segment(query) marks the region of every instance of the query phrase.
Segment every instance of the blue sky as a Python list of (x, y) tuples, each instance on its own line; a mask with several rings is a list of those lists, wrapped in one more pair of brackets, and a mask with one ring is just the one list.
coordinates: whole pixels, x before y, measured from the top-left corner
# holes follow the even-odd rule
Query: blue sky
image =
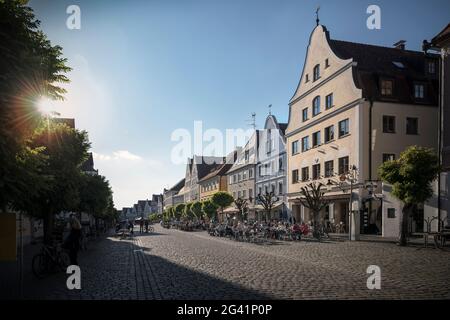
[[(31, 0), (30, 3), (52, 43), (61, 45), (73, 71), (68, 75), (71, 80), (65, 102), (52, 105), (62, 116), (75, 117), (77, 128), (88, 130), (95, 155), (96, 168), (111, 181), (116, 207), (130, 206), (139, 199), (146, 199), (172, 185), (184, 176), (185, 166), (173, 164), (170, 159), (171, 149), (176, 145), (171, 140), (171, 133), (179, 127), (193, 131), (194, 121), (201, 120), (205, 129), (247, 128), (252, 112), (256, 112), (258, 128), (263, 127), (269, 104), (273, 105), (272, 111), (282, 123), (287, 121), (289, 100), (293, 94), (300, 76), (310, 33), (315, 25), (315, 7), (321, 5), (320, 18), (335, 39), (389, 46), (401, 39), (407, 40), (407, 49), (420, 50), (422, 40), (431, 38), (450, 22), (450, 2), (446, 0), (408, 1), (342, 1), (211, 0), (105, 1), (100, 0), (64, 1)], [(81, 8), (81, 30), (69, 30), (66, 26), (66, 8), (74, 3)], [(367, 8), (371, 3), (381, 7), (381, 30), (370, 30), (366, 28)]]

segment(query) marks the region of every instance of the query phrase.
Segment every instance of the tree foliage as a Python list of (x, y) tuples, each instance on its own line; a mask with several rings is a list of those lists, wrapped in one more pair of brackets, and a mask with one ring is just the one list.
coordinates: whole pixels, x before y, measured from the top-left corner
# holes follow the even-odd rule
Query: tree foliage
[(37, 111), (35, 103), (41, 96), (46, 96), (56, 99), (62, 99), (65, 90), (57, 84), (69, 82), (65, 74), (71, 69), (66, 66), (66, 60), (62, 56), (62, 48), (58, 46), (53, 46), (39, 27), (40, 22), (36, 19), (31, 8), (25, 5), (27, 1), (7, 0), (0, 0), (0, 50), (1, 54), (0, 65), (0, 210), (5, 211), (7, 207), (20, 200), (26, 194), (36, 194), (39, 190), (41, 183), (34, 184), (29, 181), (39, 182), (39, 164), (43, 158), (39, 155), (40, 149), (27, 148), (26, 142), (38, 126), (41, 119)]
[(111, 210), (112, 192), (109, 183), (104, 176), (96, 175), (82, 174), (82, 180), (80, 186), (80, 198), (79, 211), (91, 214), (96, 218), (113, 218), (115, 212)]
[(215, 205), (221, 209), (222, 216), (223, 214), (224, 209), (232, 204), (234, 200), (233, 196), (227, 192), (219, 191), (212, 196), (211, 200)]
[(185, 208), (186, 205), (182, 203), (178, 204), (175, 208), (174, 213), (174, 217), (179, 220), (182, 216), (184, 212)]
[(86, 132), (71, 128), (64, 124), (58, 124), (51, 121), (43, 123), (36, 131), (29, 143), (32, 148), (44, 147), (42, 153), (46, 156), (46, 160), (44, 164), (41, 168), (41, 173), (48, 178), (46, 187), (39, 192), (36, 197), (26, 196), (30, 201), (29, 208), (22, 208), (30, 214), (44, 219), (44, 233), (46, 241), (51, 241), (51, 235), (53, 224), (53, 218), (54, 214), (64, 211), (78, 211), (81, 202), (80, 191), (84, 183), (84, 177), (81, 170), (81, 166), (87, 158), (90, 145)]
[(194, 214), (195, 218), (200, 219), (202, 215), (202, 202), (198, 201), (196, 201), (192, 204), (191, 211)]
[(214, 219), (217, 212), (218, 207), (210, 200), (205, 200), (202, 204), (202, 210), (206, 217), (210, 219)]
[(183, 217), (184, 217), (189, 220), (193, 218), (193, 214), (191, 210), (193, 203), (191, 202), (189, 203), (187, 203), (184, 208)]
[(436, 178), (440, 171), (439, 160), (433, 149), (416, 146), (411, 146), (401, 153), (397, 160), (388, 161), (382, 164), (379, 169), (379, 175), (382, 180), (392, 185), (392, 194), (397, 198), (404, 203), (399, 233), (399, 245), (406, 245), (407, 241), (408, 220), (415, 206), (424, 202), (432, 196), (433, 192), (431, 184)]

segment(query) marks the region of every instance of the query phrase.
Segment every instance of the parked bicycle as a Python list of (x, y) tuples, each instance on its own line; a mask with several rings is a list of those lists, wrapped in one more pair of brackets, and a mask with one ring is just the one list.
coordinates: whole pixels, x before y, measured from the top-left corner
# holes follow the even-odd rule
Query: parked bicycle
[(67, 251), (63, 249), (61, 243), (56, 243), (53, 245), (43, 245), (40, 253), (35, 255), (32, 260), (32, 269), (33, 273), (37, 278), (41, 279), (48, 275), (52, 273), (59, 272), (65, 272), (67, 268), (70, 264), (70, 259)]

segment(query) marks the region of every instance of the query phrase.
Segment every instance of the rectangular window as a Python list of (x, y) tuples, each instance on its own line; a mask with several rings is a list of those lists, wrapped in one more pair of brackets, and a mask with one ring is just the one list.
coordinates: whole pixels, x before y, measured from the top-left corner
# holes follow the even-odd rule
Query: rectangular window
[(248, 161), (249, 159), (249, 150), (246, 150), (245, 153), (245, 161)]
[(326, 96), (326, 109), (331, 109), (329, 108), (333, 107), (333, 94), (330, 94)]
[(324, 132), (325, 134), (324, 140), (325, 138), (325, 143), (327, 143), (333, 140), (334, 140), (334, 126), (332, 125), (333, 126), (326, 127)]
[(313, 70), (313, 80), (315, 81), (319, 79), (320, 77), (320, 66), (319, 64), (315, 66)]
[(320, 96), (318, 96), (314, 98), (313, 103), (313, 117), (318, 115), (320, 112)]
[(302, 152), (307, 152), (305, 151), (309, 150), (309, 136), (302, 138)]
[(332, 160), (325, 162), (325, 177), (332, 177), (334, 174), (334, 161)]
[(238, 191), (238, 198), (241, 198), (241, 191)]
[(302, 181), (304, 182), (309, 180), (309, 167), (306, 167), (302, 168)]
[(320, 164), (315, 164), (317, 165), (313, 165), (312, 168), (313, 174), (312, 172), (313, 177), (312, 175), (313, 180), (321, 179), (320, 178)]
[(293, 184), (298, 183), (299, 179), (299, 173), (298, 169), (294, 170), (292, 172), (292, 182)]
[(278, 194), (281, 195), (283, 194), (283, 184), (284, 183), (280, 182), (278, 184)]
[(329, 61), (329, 60), (328, 57), (325, 61), (325, 68), (328, 68), (330, 66)]
[(338, 159), (339, 170), (338, 172), (340, 175), (345, 174), (347, 174), (349, 170), (349, 158), (348, 156), (346, 157), (342, 157)]
[(292, 155), (298, 154), (299, 153), (298, 146), (298, 140), (294, 141), (292, 143)]
[(249, 169), (249, 177), (250, 179), (253, 178), (253, 169)]
[(340, 121), (338, 125), (339, 125), (339, 138), (340, 138), (348, 134), (349, 134), (349, 119), (345, 119), (345, 120)]
[(417, 99), (424, 99), (424, 98), (425, 92), (424, 94), (425, 86), (422, 84), (415, 84), (414, 87), (414, 97)]
[(283, 171), (283, 157), (279, 157), (278, 167), (278, 171), (281, 172)]
[(302, 111), (302, 121), (304, 122), (308, 120), (308, 108), (304, 108)]
[(417, 135), (418, 133), (418, 118), (407, 117), (406, 120), (406, 134), (411, 135)]
[(249, 195), (248, 193), (249, 199), (251, 199), (253, 198), (253, 189), (249, 189)]
[(312, 134), (312, 146), (315, 147), (319, 146), (321, 143), (321, 133), (322, 132), (318, 131)]
[(382, 158), (383, 163), (388, 161), (392, 161), (395, 160), (395, 154), (389, 154), (383, 153)]
[(433, 74), (437, 73), (436, 72), (436, 65), (434, 61), (428, 61), (428, 73)]
[(383, 116), (383, 132), (386, 133), (395, 133), (395, 116)]
[(247, 171), (245, 171), (247, 170), (243, 171), (243, 180), (246, 180), (247, 178)]
[(305, 79), (306, 84), (308, 81), (309, 83), (309, 74), (306, 74)]
[(275, 184), (271, 184), (271, 192), (275, 194)]
[(382, 80), (381, 83), (381, 94), (384, 96), (392, 96), (393, 94), (393, 81), (391, 80)]
[(241, 173), (238, 173), (238, 181), (239, 183), (242, 179), (242, 177)]
[(247, 198), (246, 191), (247, 190), (243, 190), (242, 193), (243, 199), (246, 199)]
[(392, 219), (396, 218), (396, 212), (395, 208), (388, 208), (387, 211), (387, 218), (391, 218)]
[(237, 176), (235, 173), (233, 176), (233, 183), (236, 183), (237, 181)]

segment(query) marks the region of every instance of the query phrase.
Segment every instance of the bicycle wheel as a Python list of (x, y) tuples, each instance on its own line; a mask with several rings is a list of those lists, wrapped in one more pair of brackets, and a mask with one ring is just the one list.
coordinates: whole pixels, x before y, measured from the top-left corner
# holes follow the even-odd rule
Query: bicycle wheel
[(47, 258), (43, 253), (39, 253), (34, 256), (32, 260), (32, 271), (35, 276), (40, 279), (44, 278), (45, 276), (48, 272), (49, 268), (49, 262)]

